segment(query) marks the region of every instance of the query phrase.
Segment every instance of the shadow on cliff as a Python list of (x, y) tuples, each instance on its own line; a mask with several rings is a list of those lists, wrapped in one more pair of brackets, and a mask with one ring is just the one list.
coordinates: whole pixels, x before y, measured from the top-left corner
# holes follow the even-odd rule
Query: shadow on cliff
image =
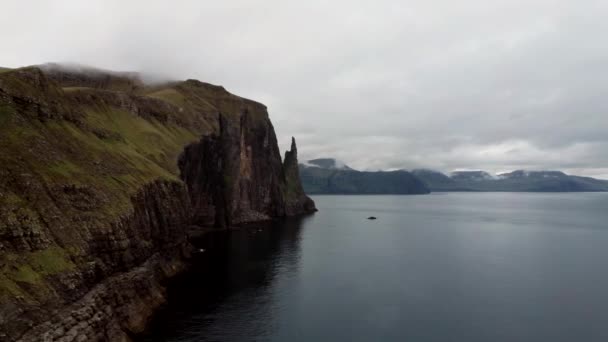
[[(192, 266), (189, 271), (173, 279), (168, 286), (168, 303), (150, 322), (148, 331), (143, 335), (135, 337), (136, 341), (198, 340), (202, 336), (213, 339), (214, 332), (210, 330), (213, 322), (221, 322), (226, 326), (234, 325), (243, 330), (259, 329), (260, 321), (271, 315), (271, 301), (267, 298), (276, 286), (277, 278), (295, 274), (300, 266), (300, 244), (302, 228), (310, 215), (257, 224), (240, 230), (214, 231), (192, 241), (195, 246), (200, 252), (193, 257)], [(255, 317), (243, 320), (243, 313), (248, 311), (255, 311)], [(229, 314), (233, 310), (238, 311)]]

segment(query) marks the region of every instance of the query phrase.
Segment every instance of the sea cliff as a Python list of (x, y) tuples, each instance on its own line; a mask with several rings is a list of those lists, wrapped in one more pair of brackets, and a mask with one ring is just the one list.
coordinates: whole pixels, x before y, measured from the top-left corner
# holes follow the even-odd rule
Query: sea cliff
[(265, 105), (231, 94), (222, 87), (193, 80), (145, 85), (136, 74), (46, 65), (1, 71), (0, 77), (0, 341), (126, 341), (144, 329), (149, 317), (165, 300), (164, 281), (185, 269), (191, 250), (187, 232), (227, 228), (245, 223), (313, 212), (315, 204), (303, 193), (297, 170), (297, 150), (294, 142), (283, 163)]

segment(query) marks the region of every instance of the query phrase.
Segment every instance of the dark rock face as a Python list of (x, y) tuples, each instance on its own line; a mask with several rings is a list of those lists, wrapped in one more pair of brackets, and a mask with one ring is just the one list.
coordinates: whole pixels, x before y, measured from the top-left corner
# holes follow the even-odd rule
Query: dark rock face
[(306, 197), (300, 177), (297, 155), (297, 148), (295, 138), (292, 137), (292, 141), (290, 151), (286, 151), (283, 165), (285, 184), (285, 201), (286, 205), (285, 210), (287, 215), (290, 216), (317, 211), (314, 203), (307, 195)]
[(235, 120), (220, 114), (220, 129), (217, 135), (203, 137), (200, 142), (188, 146), (180, 158), (179, 163), (182, 178), (188, 187), (195, 215), (194, 223), (203, 226), (227, 227), (244, 223), (270, 219), (274, 217), (291, 216), (315, 211), (314, 202), (304, 194), (297, 171), (297, 153), (294, 140), (292, 144), (292, 151), (286, 152), (285, 163), (281, 163), (274, 130), (269, 120), (255, 120), (247, 110)]
[[(284, 166), (281, 160), (274, 131), (264, 105), (231, 94), (221, 87), (190, 80), (148, 88), (128, 74), (79, 73), (29, 67), (0, 74), (0, 235), (0, 341), (130, 341), (129, 336), (141, 332), (155, 309), (165, 301), (164, 281), (185, 269), (191, 252), (186, 227), (228, 227), (243, 223), (311, 212), (315, 204), (298, 189), (299, 178), (287, 166), (297, 162), (295, 152)], [(288, 183), (297, 191), (288, 192)]]
[(164, 301), (164, 290), (160, 282), (184, 269), (183, 258), (189, 255), (190, 247), (186, 239), (185, 228), (190, 220), (191, 212), (186, 190), (182, 184), (176, 182), (156, 181), (146, 186), (132, 198), (134, 210), (131, 214), (117, 220), (104, 231), (90, 230), (80, 247), (85, 249), (80, 257), (89, 260), (80, 268), (73, 266), (49, 279), (46, 286), (55, 293), (51, 296), (38, 295), (43, 302), (28, 302), (26, 298), (15, 297), (10, 305), (3, 303), (1, 332), (4, 340), (33, 341), (54, 340), (64, 337), (78, 338), (84, 341), (97, 340), (127, 340), (126, 332), (131, 333), (141, 332), (145, 326), (147, 316)]

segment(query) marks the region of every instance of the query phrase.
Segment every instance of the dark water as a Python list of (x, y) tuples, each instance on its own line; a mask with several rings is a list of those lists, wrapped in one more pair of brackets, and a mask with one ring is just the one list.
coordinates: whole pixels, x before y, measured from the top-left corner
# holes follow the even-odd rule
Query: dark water
[[(154, 321), (152, 329), (144, 341), (495, 341), (608, 341), (608, 193), (549, 194), (479, 193), (452, 193), (423, 196), (314, 196), (320, 212), (311, 217), (287, 222), (260, 232), (245, 231), (209, 237), (205, 244), (218, 246), (204, 253), (195, 270), (171, 285), (170, 306)], [(379, 217), (376, 221), (365, 220), (371, 215)]]

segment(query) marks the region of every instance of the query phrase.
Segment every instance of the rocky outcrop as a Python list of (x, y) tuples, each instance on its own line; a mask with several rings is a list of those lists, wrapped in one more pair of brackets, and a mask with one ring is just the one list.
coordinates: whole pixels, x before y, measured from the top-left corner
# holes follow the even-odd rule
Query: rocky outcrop
[(314, 203), (304, 192), (300, 183), (297, 167), (297, 152), (294, 139), (291, 151), (286, 152), (284, 165), (282, 165), (273, 128), (269, 120), (256, 120), (254, 115), (246, 111), (233, 123), (226, 116), (220, 115), (220, 129), (217, 135), (203, 137), (200, 142), (188, 146), (180, 158), (179, 164), (182, 178), (188, 187), (195, 215), (194, 223), (203, 226), (227, 227), (244, 223), (270, 219), (274, 217), (290, 216), (317, 211)]
[(265, 220), (284, 215), (284, 201), (282, 195), (281, 162), (273, 127), (267, 119), (256, 119), (256, 112), (265, 109), (253, 103), (252, 107), (237, 117), (231, 118), (223, 114), (220, 115), (219, 133), (207, 136), (199, 142), (189, 146), (181, 156), (179, 164), (182, 178), (188, 187), (196, 217), (195, 223), (220, 227), (226, 227), (247, 222)]
[(298, 178), (290, 169), (291, 162), (282, 164), (273, 128), (264, 105), (231, 94), (221, 87), (192, 80), (148, 87), (129, 74), (108, 74), (98, 71), (85, 75), (53, 69), (32, 67), (0, 73), (0, 184), (0, 341), (124, 341), (143, 330), (149, 317), (165, 300), (164, 281), (186, 268), (190, 249), (186, 228), (229, 227), (249, 222), (311, 212), (315, 206), (297, 186)]
[(295, 215), (302, 212), (313, 212), (317, 210), (314, 203), (305, 193), (300, 178), (297, 154), (297, 148), (295, 139), (293, 136), (290, 150), (285, 152), (284, 162), (283, 166), (285, 182), (285, 201), (286, 205), (285, 210), (288, 216)]

